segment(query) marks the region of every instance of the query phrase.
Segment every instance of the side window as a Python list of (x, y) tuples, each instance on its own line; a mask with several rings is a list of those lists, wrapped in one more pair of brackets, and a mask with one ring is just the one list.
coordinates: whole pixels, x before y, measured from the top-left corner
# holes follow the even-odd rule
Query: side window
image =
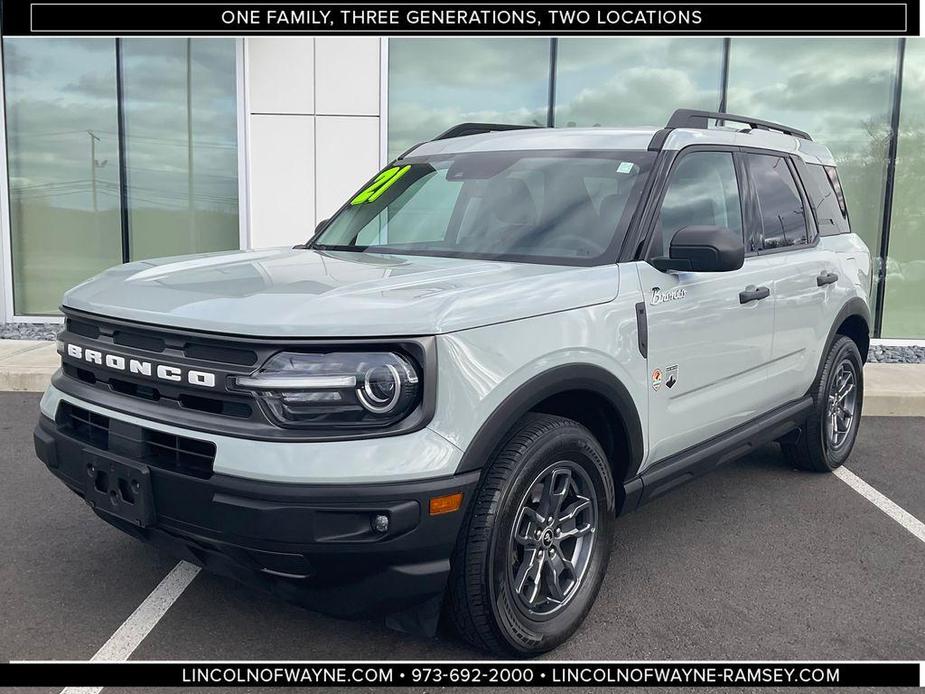
[(757, 154), (747, 154), (747, 160), (750, 174), (755, 187), (758, 206), (758, 230), (761, 241), (760, 250), (766, 250), (803, 245), (810, 243), (807, 227), (803, 200), (786, 159), (780, 156)]
[[(822, 165), (807, 164), (806, 169), (808, 176), (805, 182), (807, 193), (815, 210), (816, 218), (820, 234), (824, 236), (850, 232), (846, 211), (843, 207), (843, 200), (840, 196), (840, 185), (836, 190), (837, 177), (832, 178)], [(834, 168), (830, 167), (832, 171), (834, 177)]]
[(742, 239), (743, 231), (741, 204), (733, 156), (730, 152), (714, 152), (698, 151), (683, 156), (672, 170), (658, 216), (650, 252), (652, 256), (667, 256), (671, 239), (677, 231), (684, 227), (705, 225), (725, 227)]

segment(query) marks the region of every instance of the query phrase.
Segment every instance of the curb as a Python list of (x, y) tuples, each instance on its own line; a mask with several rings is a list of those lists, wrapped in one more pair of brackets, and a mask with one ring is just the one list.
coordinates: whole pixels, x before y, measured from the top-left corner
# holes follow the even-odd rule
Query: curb
[(0, 392), (44, 392), (48, 385), (52, 375), (56, 369), (41, 368), (23, 369), (16, 371), (0, 366)]
[(59, 359), (56, 349), (56, 343), (52, 341), (28, 340), (0, 340), (0, 391), (29, 392), (40, 392), (45, 390), (52, 375), (58, 367)]
[(877, 394), (869, 395), (865, 394), (862, 416), (925, 417), (925, 396), (918, 394)]
[(868, 416), (925, 416), (925, 364), (886, 364), (877, 363), (866, 365), (864, 371), (865, 385), (863, 415)]

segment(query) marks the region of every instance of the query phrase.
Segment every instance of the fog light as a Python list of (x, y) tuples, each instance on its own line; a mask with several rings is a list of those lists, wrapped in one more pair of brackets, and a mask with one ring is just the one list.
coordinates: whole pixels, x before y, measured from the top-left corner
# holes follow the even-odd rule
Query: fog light
[(439, 515), (457, 511), (461, 506), (463, 495), (461, 491), (456, 493), (439, 497), (431, 498), (429, 504), (429, 511), (430, 515)]
[(371, 523), (373, 530), (379, 533), (386, 533), (389, 528), (389, 519), (387, 515), (383, 514), (376, 514), (373, 518)]

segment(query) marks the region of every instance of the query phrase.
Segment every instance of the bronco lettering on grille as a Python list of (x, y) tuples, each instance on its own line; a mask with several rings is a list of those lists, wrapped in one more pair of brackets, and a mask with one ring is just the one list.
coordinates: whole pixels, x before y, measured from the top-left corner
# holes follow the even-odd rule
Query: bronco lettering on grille
[(197, 370), (185, 370), (179, 367), (146, 361), (103, 352), (99, 350), (86, 349), (78, 345), (65, 344), (66, 354), (73, 358), (113, 370), (170, 382), (183, 382), (202, 387), (215, 388), (216, 378), (214, 373)]

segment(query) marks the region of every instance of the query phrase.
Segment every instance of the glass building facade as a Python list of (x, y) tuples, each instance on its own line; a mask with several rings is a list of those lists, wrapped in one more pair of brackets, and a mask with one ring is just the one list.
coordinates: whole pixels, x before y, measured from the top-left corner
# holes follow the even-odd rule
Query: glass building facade
[(676, 107), (729, 111), (781, 122), (807, 131), (833, 151), (848, 198), (852, 227), (866, 242), (879, 263), (872, 295), (876, 304), (876, 333), (885, 338), (925, 339), (925, 212), (917, 203), (925, 184), (925, 39), (859, 38), (731, 38), (618, 37), (543, 39), (391, 39), (389, 53), (388, 149), (391, 157), (461, 121), (489, 121), (567, 127), (663, 125)]
[[(2, 39), (4, 119), (8, 205), (3, 211), (4, 317), (55, 316), (62, 292), (112, 264), (151, 257), (238, 248), (243, 237), (256, 245), (288, 240), (257, 225), (243, 234), (240, 207), (253, 216), (254, 200), (238, 200), (238, 190), (265, 191), (260, 202), (286, 214), (305, 214), (288, 195), (278, 200), (274, 172), (311, 187), (321, 170), (331, 177), (368, 176), (372, 167), (461, 121), (487, 121), (561, 127), (663, 125), (676, 107), (716, 109), (778, 121), (806, 130), (834, 152), (847, 193), (852, 227), (870, 246), (878, 264), (874, 276), (875, 334), (884, 338), (925, 339), (925, 213), (918, 203), (925, 184), (925, 39), (865, 38), (596, 37), (592, 38), (394, 38), (383, 42), (381, 73), (387, 76), (380, 109), (371, 98), (354, 114), (336, 90), (329, 95), (309, 80), (293, 81), (288, 107), (261, 104), (242, 124), (237, 120), (247, 109), (240, 87), (247, 79), (248, 38), (36, 38)], [(289, 39), (293, 59), (310, 68), (312, 56), (346, 72), (376, 74), (376, 51), (370, 65), (328, 39), (316, 56), (312, 42)], [(357, 139), (330, 145), (326, 134), (363, 122)], [(261, 73), (265, 89), (248, 82), (251, 95), (287, 87), (267, 76), (279, 69)], [(368, 156), (375, 146), (375, 118), (381, 119), (380, 156)], [(263, 60), (275, 60), (273, 51), (263, 44)], [(287, 146), (293, 136), (302, 136), (300, 149)], [(302, 152), (299, 162), (290, 161), (290, 151)], [(318, 119), (318, 136), (306, 131)], [(344, 170), (330, 167), (345, 158)], [(363, 92), (374, 93), (376, 80)], [(238, 170), (244, 161), (253, 171)]]
[(3, 50), (10, 240), (14, 312), (18, 315), (55, 315), (63, 291), (107, 267), (132, 260), (194, 252), (238, 248), (236, 46), (235, 39), (194, 39), (4, 38)]

